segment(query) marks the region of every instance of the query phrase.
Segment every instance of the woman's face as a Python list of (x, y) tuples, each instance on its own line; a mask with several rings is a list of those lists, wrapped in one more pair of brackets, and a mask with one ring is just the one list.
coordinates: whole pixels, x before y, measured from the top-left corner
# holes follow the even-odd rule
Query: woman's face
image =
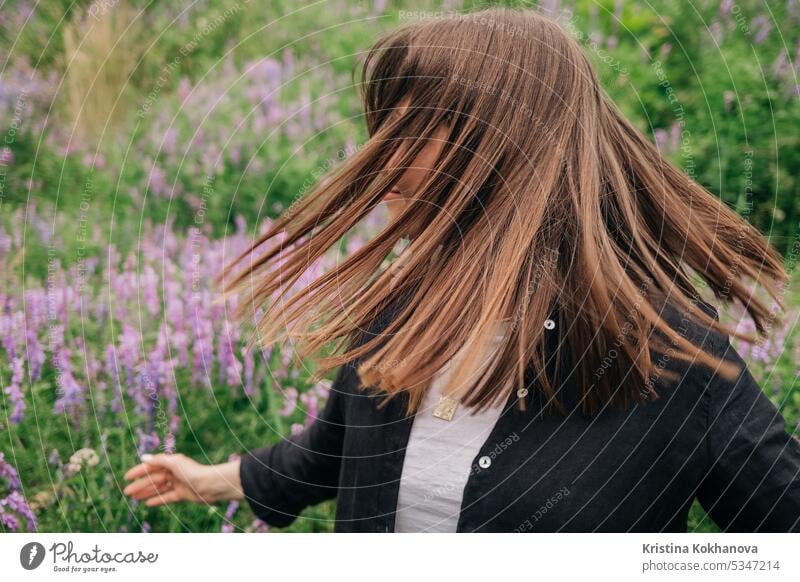
[[(436, 160), (444, 145), (448, 135), (447, 127), (440, 127), (401, 176), (392, 191), (388, 192), (383, 199), (387, 206), (390, 223), (396, 220), (408, 205), (417, 192), (419, 187), (431, 171)], [(408, 106), (409, 100), (405, 98), (398, 107), (398, 114), (402, 114)], [(389, 168), (393, 168), (402, 151), (398, 151), (387, 164)], [(406, 232), (406, 236), (413, 238), (416, 232)]]

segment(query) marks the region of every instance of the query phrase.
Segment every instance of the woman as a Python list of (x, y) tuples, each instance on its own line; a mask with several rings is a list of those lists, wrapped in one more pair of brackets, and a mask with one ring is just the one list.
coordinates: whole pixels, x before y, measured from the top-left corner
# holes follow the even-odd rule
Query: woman
[[(246, 498), (256, 515), (273, 526), (287, 526), (309, 505), (337, 497), (335, 531), (685, 531), (688, 510), (696, 496), (719, 527), (727, 531), (797, 531), (800, 527), (800, 443), (786, 432), (783, 417), (762, 392), (729, 342), (729, 334), (756, 342), (721, 323), (716, 309), (699, 297), (704, 286), (720, 301), (744, 305), (763, 337), (773, 325), (772, 314), (753, 289), (762, 288), (782, 307), (781, 286), (788, 279), (781, 258), (755, 229), (659, 155), (658, 150), (624, 118), (604, 94), (582, 48), (554, 22), (533, 12), (495, 8), (457, 17), (410, 22), (380, 40), (367, 55), (361, 79), (369, 141), (335, 173), (281, 216), (270, 230), (222, 273), (229, 293), (248, 290), (238, 316), (263, 307), (257, 330), (264, 345), (279, 340), (283, 326), (302, 341), (300, 355), (314, 355), (331, 342), (344, 350), (319, 360), (320, 374), (340, 366), (324, 409), (310, 426), (278, 444), (245, 453), (238, 461), (206, 467), (180, 454), (148, 456), (129, 472), (126, 493), (149, 504)], [(301, 292), (287, 298), (285, 290), (382, 200), (390, 206), (390, 222), (371, 242)], [(243, 258), (284, 231), (286, 239), (243, 267)], [(410, 244), (388, 268), (381, 266), (402, 237)]]

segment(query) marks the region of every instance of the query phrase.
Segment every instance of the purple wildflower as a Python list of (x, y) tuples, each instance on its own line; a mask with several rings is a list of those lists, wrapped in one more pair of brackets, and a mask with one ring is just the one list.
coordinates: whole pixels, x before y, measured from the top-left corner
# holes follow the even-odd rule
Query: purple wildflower
[(239, 502), (234, 500), (229, 503), (227, 507), (226, 511), (224, 515), (224, 523), (222, 524), (221, 531), (223, 533), (230, 533), (234, 531), (234, 524), (230, 521), (233, 517), (239, 506)]
[(297, 389), (289, 387), (284, 392), (284, 407), (277, 413), (283, 417), (287, 417), (291, 415), (294, 411), (297, 405), (298, 394)]
[(37, 523), (36, 517), (22, 494), (18, 491), (13, 491), (4, 500), (0, 500), (0, 511), (4, 511), (5, 507), (24, 517), (26, 521), (28, 531), (36, 531)]
[(9, 489), (13, 491), (21, 489), (21, 482), (17, 471), (12, 465), (5, 460), (4, 453), (0, 450), (0, 478), (5, 479), (8, 484)]
[(753, 37), (753, 42), (756, 44), (761, 44), (766, 38), (768, 34), (773, 28), (773, 24), (767, 16), (763, 15), (760, 15), (753, 19), (751, 24), (751, 28), (756, 31)]
[(24, 361), (22, 357), (17, 357), (12, 360), (12, 373), (11, 384), (4, 389), (4, 392), (9, 395), (9, 400), (13, 408), (10, 417), (10, 421), (14, 424), (19, 424), (23, 418), (25, 406), (24, 395), (22, 391), (22, 383), (24, 376)]

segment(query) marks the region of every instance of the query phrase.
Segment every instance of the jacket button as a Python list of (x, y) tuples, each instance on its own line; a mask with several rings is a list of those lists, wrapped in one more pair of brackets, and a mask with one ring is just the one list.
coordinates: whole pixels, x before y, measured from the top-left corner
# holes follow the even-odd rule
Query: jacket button
[(488, 456), (483, 456), (479, 459), (478, 463), (480, 467), (484, 469), (488, 468), (491, 464), (491, 458)]
[(549, 330), (551, 330), (555, 328), (555, 322), (551, 319), (546, 319), (544, 323), (544, 327)]

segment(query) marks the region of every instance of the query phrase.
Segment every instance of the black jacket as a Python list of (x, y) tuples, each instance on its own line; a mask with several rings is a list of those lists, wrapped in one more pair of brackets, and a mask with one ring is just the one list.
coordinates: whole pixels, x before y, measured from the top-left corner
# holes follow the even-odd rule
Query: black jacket
[[(728, 382), (705, 366), (681, 364), (670, 359), (666, 366), (681, 372), (681, 380), (660, 391), (662, 397), (624, 410), (609, 405), (593, 418), (583, 418), (575, 407), (567, 417), (543, 414), (534, 381), (526, 411), (520, 412), (513, 393), (488, 439), (477, 454), (465, 488), (457, 530), (461, 532), (686, 532), (688, 510), (696, 496), (722, 531), (773, 532), (800, 531), (800, 441), (786, 432), (784, 419), (745, 368), (736, 382)], [(246, 500), (257, 516), (272, 526), (283, 527), (293, 522), (305, 507), (336, 497), (335, 532), (392, 532), (403, 460), (413, 418), (404, 414), (405, 398), (397, 397), (381, 410), (375, 408), (379, 397), (360, 391), (354, 363), (340, 367), (324, 409), (308, 428), (276, 444), (242, 454), (240, 475)], [(673, 312), (666, 319), (689, 338), (744, 366), (744, 362), (725, 337)], [(385, 318), (368, 333), (377, 333), (389, 321)], [(703, 304), (707, 311), (716, 316), (713, 307)], [(560, 326), (556, 312), (550, 316)], [(548, 341), (549, 350), (558, 342)]]

